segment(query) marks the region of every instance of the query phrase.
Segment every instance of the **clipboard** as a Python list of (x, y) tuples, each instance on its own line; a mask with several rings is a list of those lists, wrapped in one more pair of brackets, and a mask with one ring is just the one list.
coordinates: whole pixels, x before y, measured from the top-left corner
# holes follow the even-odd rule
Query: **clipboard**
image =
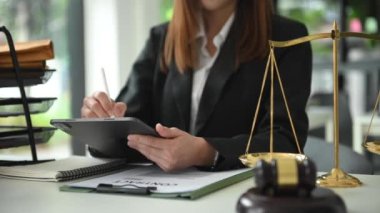
[(167, 173), (163, 171), (154, 164), (149, 166), (140, 166), (126, 169), (122, 171), (103, 176), (93, 178), (67, 184), (60, 187), (60, 191), (70, 192), (119, 194), (132, 195), (141, 195), (150, 197), (165, 198), (174, 198), (194, 200), (230, 185), (240, 182), (253, 176), (253, 168), (247, 168), (234, 170), (213, 172), (196, 170), (196, 168), (190, 168), (175, 172)]
[(127, 142), (127, 138), (129, 134), (136, 134), (149, 135), (159, 137), (158, 133), (154, 129), (137, 118), (131, 117), (123, 117), (121, 118), (89, 118), (67, 119), (53, 119), (49, 122), (54, 126), (72, 136), (76, 139), (108, 157), (115, 158), (127, 158), (129, 162), (144, 162), (148, 161), (144, 156), (137, 151), (128, 147)]

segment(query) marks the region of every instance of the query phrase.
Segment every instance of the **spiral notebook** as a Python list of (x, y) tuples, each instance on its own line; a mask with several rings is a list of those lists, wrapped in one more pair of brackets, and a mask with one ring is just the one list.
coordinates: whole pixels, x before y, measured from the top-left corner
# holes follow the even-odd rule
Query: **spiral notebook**
[(105, 173), (116, 170), (121, 169), (127, 166), (125, 159), (111, 159), (95, 158), (80, 156), (72, 156), (65, 159), (30, 165), (16, 166), (0, 166), (0, 176), (9, 178), (29, 180), (40, 181), (50, 181), (54, 182), (70, 180), (93, 175)]

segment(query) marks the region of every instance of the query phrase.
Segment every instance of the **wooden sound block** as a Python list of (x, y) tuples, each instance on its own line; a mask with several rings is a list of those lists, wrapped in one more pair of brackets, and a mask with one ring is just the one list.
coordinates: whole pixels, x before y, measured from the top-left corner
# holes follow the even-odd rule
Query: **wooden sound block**
[(332, 190), (325, 188), (315, 188), (311, 193), (310, 197), (284, 196), (268, 196), (260, 194), (257, 188), (251, 188), (240, 197), (237, 204), (237, 212), (242, 213), (253, 213), (257, 212), (264, 213), (275, 213), (279, 212), (284, 213), (290, 212), (288, 213), (317, 213), (321, 212), (328, 213), (347, 213), (346, 207), (342, 199), (336, 194)]

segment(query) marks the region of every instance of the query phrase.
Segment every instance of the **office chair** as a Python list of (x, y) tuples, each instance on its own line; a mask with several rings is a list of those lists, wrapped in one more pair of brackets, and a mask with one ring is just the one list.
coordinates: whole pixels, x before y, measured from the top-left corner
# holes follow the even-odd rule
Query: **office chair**
[[(329, 172), (334, 166), (334, 150), (333, 143), (328, 143), (322, 139), (313, 136), (309, 136), (305, 145), (304, 150), (305, 155), (307, 156), (315, 162), (318, 171)], [(349, 173), (362, 174), (374, 174), (373, 164), (369, 161), (368, 161), (366, 157), (355, 152), (350, 148), (343, 144), (339, 144), (339, 163), (340, 168)]]
[[(352, 147), (352, 133), (353, 135), (352, 128), (353, 124), (352, 119), (349, 103), (349, 95), (344, 91), (340, 91), (338, 99), (339, 103), (339, 124), (341, 144), (344, 144), (349, 147)], [(308, 105), (323, 106), (331, 106), (331, 110), (333, 110), (333, 93), (316, 93), (310, 97)], [(325, 133), (324, 128), (320, 129), (309, 131), (309, 134), (314, 136), (323, 138)]]

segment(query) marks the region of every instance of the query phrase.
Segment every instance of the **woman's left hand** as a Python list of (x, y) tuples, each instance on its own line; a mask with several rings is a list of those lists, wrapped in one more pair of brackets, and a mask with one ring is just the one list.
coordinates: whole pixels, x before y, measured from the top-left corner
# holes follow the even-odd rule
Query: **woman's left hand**
[(157, 123), (156, 130), (162, 138), (143, 135), (128, 135), (128, 146), (137, 150), (150, 160), (156, 163), (159, 167), (165, 171), (170, 171), (177, 170), (193, 166), (205, 166), (212, 165), (216, 150), (206, 142), (204, 138), (194, 136), (177, 128), (169, 128)]

